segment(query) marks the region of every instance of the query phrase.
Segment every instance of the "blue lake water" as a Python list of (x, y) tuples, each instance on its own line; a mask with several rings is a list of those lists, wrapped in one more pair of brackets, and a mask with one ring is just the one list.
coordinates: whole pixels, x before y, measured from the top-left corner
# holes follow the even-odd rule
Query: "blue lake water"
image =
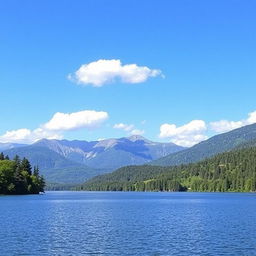
[(169, 193), (81, 192), (48, 192), (44, 195), (14, 196), (0, 196), (0, 255), (6, 256), (11, 255), (132, 255), (210, 255), (256, 255), (256, 194), (236, 193)]

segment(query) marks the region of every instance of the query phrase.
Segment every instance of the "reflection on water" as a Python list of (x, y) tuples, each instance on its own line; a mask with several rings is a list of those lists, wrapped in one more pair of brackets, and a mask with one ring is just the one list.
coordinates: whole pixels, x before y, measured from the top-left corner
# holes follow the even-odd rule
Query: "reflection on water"
[(129, 255), (256, 255), (256, 194), (224, 193), (145, 193), (103, 192), (48, 192), (44, 195), (22, 196), (0, 196), (0, 255)]

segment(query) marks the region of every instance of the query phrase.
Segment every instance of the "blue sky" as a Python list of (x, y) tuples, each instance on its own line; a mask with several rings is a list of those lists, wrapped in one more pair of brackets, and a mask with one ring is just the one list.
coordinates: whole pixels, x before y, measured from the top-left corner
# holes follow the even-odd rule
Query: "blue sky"
[[(111, 0), (27, 1), (10, 0), (0, 3), (0, 68), (1, 72), (0, 81), (1, 90), (0, 141), (31, 142), (42, 137), (61, 137), (71, 139), (95, 140), (101, 138), (120, 137), (138, 133), (152, 140), (169, 141), (188, 146), (215, 134), (252, 123), (256, 120), (255, 110), (256, 80), (256, 21), (255, 14), (256, 2), (252, 0), (218, 0), (200, 1), (184, 0), (168, 1), (161, 0), (121, 1)], [(101, 79), (107, 74), (99, 64), (101, 60), (106, 60), (106, 66), (111, 68), (112, 60), (120, 60), (120, 70), (108, 73), (109, 80), (98, 87), (91, 83), (83, 83), (81, 79), (91, 75), (92, 69), (82, 72), (82, 77), (76, 77), (75, 73), (83, 65), (88, 68), (93, 62)], [(124, 66), (130, 64), (136, 64), (134, 72), (127, 77)], [(147, 67), (149, 72), (158, 71), (155, 75), (146, 74), (140, 67)], [(147, 77), (138, 81), (134, 82), (141, 74)], [(96, 116), (91, 122), (87, 117), (88, 114)], [(70, 73), (73, 79), (67, 79)], [(102, 111), (106, 116), (99, 116)], [(56, 117), (57, 112), (63, 113)]]

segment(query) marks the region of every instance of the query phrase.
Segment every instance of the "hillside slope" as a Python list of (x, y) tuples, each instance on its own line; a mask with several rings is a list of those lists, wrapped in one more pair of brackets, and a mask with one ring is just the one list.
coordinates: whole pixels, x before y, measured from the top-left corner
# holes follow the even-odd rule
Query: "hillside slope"
[(254, 140), (256, 140), (256, 123), (251, 125), (245, 126), (241, 128), (233, 130), (229, 132), (214, 136), (209, 139), (198, 144), (192, 147), (179, 152), (175, 153), (169, 155), (152, 162), (150, 164), (154, 165), (169, 166), (191, 163), (196, 162), (215, 155), (219, 153), (226, 152), (234, 149), (244, 144), (248, 143), (248, 145)]
[(21, 158), (26, 157), (30, 161), (32, 166), (37, 166), (40, 168), (40, 172), (45, 178), (47, 182), (62, 183), (70, 183), (77, 184), (83, 182), (89, 178), (101, 174), (106, 171), (106, 172), (109, 170), (104, 170), (96, 169), (74, 162), (69, 160), (57, 153), (47, 148), (32, 145), (28, 146), (10, 149), (3, 152), (7, 155), (12, 159), (15, 155), (19, 155)]
[(238, 191), (242, 192), (247, 191), (256, 191), (256, 147), (252, 148), (247, 148), (219, 154), (212, 158), (196, 163), (170, 167), (152, 166), (148, 165), (140, 166), (130, 166), (121, 168), (112, 173), (95, 177), (88, 181), (77, 189), (87, 190), (120, 191), (184, 191), (188, 190), (195, 191)]

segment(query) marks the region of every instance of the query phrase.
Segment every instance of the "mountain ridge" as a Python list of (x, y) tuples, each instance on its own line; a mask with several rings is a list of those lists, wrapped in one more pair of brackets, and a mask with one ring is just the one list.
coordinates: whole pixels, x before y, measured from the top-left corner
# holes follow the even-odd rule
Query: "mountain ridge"
[[(83, 141), (75, 140), (71, 141), (65, 140), (50, 140), (44, 139), (36, 142), (31, 145), (37, 146), (46, 147), (54, 151), (70, 160), (93, 167), (105, 168), (114, 170), (115, 169), (128, 164), (142, 164), (177, 151), (184, 150), (184, 147), (178, 146), (173, 143), (168, 143), (154, 142), (137, 135), (128, 137), (124, 137), (116, 139), (114, 138), (97, 141)], [(115, 158), (115, 161), (111, 160)]]
[(192, 147), (179, 152), (177, 152), (150, 162), (151, 165), (170, 166), (176, 165), (185, 164), (196, 162), (215, 155), (219, 153), (230, 151), (244, 144), (249, 143), (254, 140), (256, 140), (256, 124), (252, 124), (239, 128), (238, 128), (228, 132), (216, 135), (208, 139), (197, 144)]
[(38, 165), (43, 175), (45, 175), (46, 180), (53, 183), (82, 183), (87, 179), (100, 174), (109, 172), (125, 165), (138, 164), (143, 164), (148, 162), (161, 156), (167, 155), (168, 153), (185, 149), (172, 143), (161, 143), (148, 140), (141, 136), (132, 136), (127, 138), (125, 137), (117, 139), (109, 139), (97, 141), (63, 140), (54, 140), (42, 139), (30, 145), (20, 146), (4, 150), (5, 155), (9, 155), (10, 159), (17, 155), (28, 158), (33, 165)]

